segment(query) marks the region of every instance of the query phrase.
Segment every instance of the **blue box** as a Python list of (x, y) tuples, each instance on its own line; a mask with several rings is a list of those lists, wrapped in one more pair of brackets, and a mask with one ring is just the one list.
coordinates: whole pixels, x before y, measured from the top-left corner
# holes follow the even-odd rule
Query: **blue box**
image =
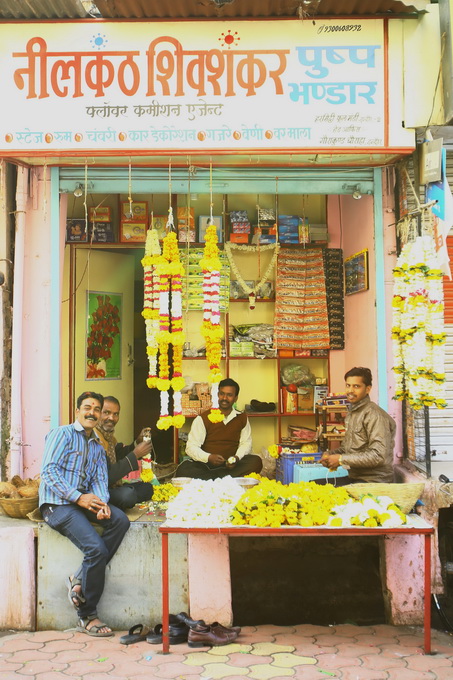
[(297, 463), (300, 463), (299, 467), (304, 467), (308, 464), (311, 468), (311, 464), (320, 460), (322, 455), (321, 451), (314, 453), (297, 453), (291, 454), (282, 453), (277, 460), (276, 469), (276, 481), (280, 481), (284, 484), (289, 484), (293, 482), (293, 470)]
[(335, 479), (347, 476), (348, 472), (346, 469), (340, 466), (336, 471), (332, 471), (319, 464), (295, 464), (293, 468), (293, 482), (297, 483), (302, 482), (307, 482), (319, 479), (327, 479), (328, 483), (335, 484)]
[(298, 228), (300, 221), (300, 217), (296, 215), (279, 215), (278, 218), (278, 224), (279, 228), (285, 226), (291, 226), (296, 227)]

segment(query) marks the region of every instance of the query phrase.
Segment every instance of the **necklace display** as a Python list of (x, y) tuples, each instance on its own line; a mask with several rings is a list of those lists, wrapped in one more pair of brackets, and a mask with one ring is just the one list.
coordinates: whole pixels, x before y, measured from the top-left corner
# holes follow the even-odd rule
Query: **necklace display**
[[(279, 243), (274, 244), (255, 246), (235, 244), (230, 242), (225, 242), (225, 248), (231, 269), (242, 288), (247, 293), (249, 300), (249, 307), (252, 311), (255, 307), (256, 297), (262, 287), (268, 280), (276, 263), (279, 250)], [(275, 249), (271, 260), (263, 276), (255, 286), (251, 287), (246, 283), (241, 274), (234, 259), (232, 249), (248, 252), (255, 252)]]

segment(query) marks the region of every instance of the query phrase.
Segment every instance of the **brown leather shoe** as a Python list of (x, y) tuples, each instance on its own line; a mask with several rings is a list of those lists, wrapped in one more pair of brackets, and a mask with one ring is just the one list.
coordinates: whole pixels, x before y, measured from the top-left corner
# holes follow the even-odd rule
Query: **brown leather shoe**
[(211, 628), (219, 627), (227, 631), (231, 631), (237, 633), (238, 636), (241, 632), (241, 628), (240, 626), (236, 626), (226, 627), (221, 624), (217, 622), (213, 622), (211, 625)]
[(205, 625), (198, 625), (189, 629), (188, 638), (188, 646), (194, 648), (208, 646), (220, 646), (229, 644), (237, 639), (239, 633), (219, 626), (214, 627)]

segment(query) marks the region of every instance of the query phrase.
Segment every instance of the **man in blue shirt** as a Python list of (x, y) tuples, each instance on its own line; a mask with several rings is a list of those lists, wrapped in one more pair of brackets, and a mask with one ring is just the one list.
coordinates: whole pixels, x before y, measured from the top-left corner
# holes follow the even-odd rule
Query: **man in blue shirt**
[[(97, 618), (97, 606), (103, 592), (106, 566), (117, 550), (130, 524), (124, 512), (109, 503), (107, 463), (104, 449), (100, 443), (94, 429), (99, 420), (103, 404), (103, 396), (94, 392), (84, 392), (77, 399), (76, 419), (73, 424), (52, 429), (47, 436), (42, 464), (39, 497), (40, 508), (44, 519), (49, 526), (70, 539), (84, 554), (83, 562), (73, 577), (69, 578), (69, 600), (76, 609), (79, 620), (77, 630), (96, 637), (107, 637), (113, 635), (112, 629)], [(104, 529), (101, 537), (94, 528), (93, 523), (98, 524)]]

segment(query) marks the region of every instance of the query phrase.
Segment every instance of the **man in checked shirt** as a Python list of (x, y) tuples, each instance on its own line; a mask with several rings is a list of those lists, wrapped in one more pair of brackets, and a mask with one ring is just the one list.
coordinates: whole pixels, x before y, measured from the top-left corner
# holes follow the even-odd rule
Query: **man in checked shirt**
[[(114, 635), (111, 628), (98, 619), (97, 606), (103, 592), (106, 566), (117, 550), (130, 524), (123, 511), (109, 503), (107, 462), (104, 450), (94, 430), (99, 420), (103, 404), (103, 396), (94, 392), (84, 392), (77, 398), (76, 419), (73, 424), (55, 428), (47, 434), (42, 465), (39, 498), (40, 509), (44, 519), (49, 526), (68, 538), (82, 551), (84, 558), (80, 567), (68, 580), (68, 595), (71, 603), (77, 611), (78, 621), (77, 631), (96, 637), (106, 637)], [(93, 523), (103, 527), (102, 537), (96, 532)]]

